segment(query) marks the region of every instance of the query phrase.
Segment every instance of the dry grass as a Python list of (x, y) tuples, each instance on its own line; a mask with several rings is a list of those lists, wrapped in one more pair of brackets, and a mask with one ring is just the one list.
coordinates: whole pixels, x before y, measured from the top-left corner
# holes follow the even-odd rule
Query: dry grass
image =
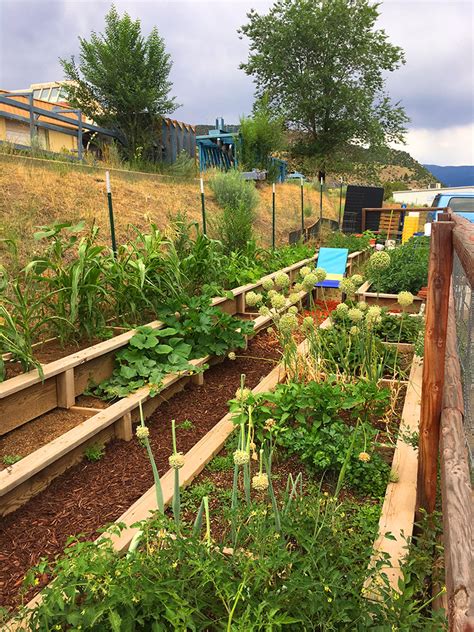
[[(37, 246), (32, 237), (37, 227), (59, 221), (77, 221), (84, 219), (89, 225), (95, 222), (100, 226), (102, 238), (108, 241), (109, 233), (107, 202), (105, 187), (105, 171), (99, 168), (91, 169), (49, 161), (12, 156), (0, 156), (0, 237), (15, 239), (18, 243), (20, 259), (22, 263), (29, 258)], [(186, 211), (189, 220), (201, 221), (201, 206), (198, 180), (179, 181), (170, 177), (130, 172), (111, 171), (112, 188), (116, 229), (118, 241), (125, 241), (130, 223), (143, 229), (150, 220), (163, 229), (167, 227), (170, 215)], [(287, 243), (289, 231), (300, 227), (300, 188), (298, 184), (289, 183), (277, 186), (277, 237), (279, 244)], [(267, 246), (271, 240), (271, 185), (259, 184), (260, 203), (255, 227), (259, 243)], [(309, 226), (319, 217), (319, 192), (309, 186), (305, 186), (305, 207), (311, 208), (312, 214), (304, 219)], [(206, 207), (212, 235), (212, 221), (221, 211), (208, 187), (206, 193)], [(323, 212), (325, 217), (337, 218), (338, 202), (323, 196)], [(2, 260), (9, 256), (3, 251)]]

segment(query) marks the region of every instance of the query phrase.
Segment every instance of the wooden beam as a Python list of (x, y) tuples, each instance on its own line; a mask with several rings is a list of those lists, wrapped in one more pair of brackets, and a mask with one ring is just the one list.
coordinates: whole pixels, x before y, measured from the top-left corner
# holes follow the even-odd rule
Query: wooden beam
[(57, 406), (60, 408), (71, 408), (75, 403), (75, 391), (74, 372), (74, 368), (71, 368), (57, 375), (56, 379), (57, 395)]
[(443, 408), (441, 416), (440, 456), (442, 505), (446, 584), (448, 603), (449, 630), (460, 632), (474, 629), (474, 564), (473, 541), (474, 534), (473, 493), (470, 480), (469, 461), (463, 424), (464, 411), (460, 365), (457, 351), (456, 330), (453, 295), (451, 290), (448, 319)]
[(130, 441), (133, 436), (132, 423), (132, 419), (131, 412), (127, 411), (114, 425), (116, 438), (125, 441)]
[(419, 453), (419, 463), (417, 483), (417, 513), (421, 508), (430, 513), (434, 512), (436, 501), (437, 471), (439, 444), (439, 432), (444, 380), (446, 341), (449, 297), (453, 257), (453, 243), (452, 234), (454, 222), (433, 222), (432, 229), (428, 277), (423, 374)]
[(474, 223), (459, 215), (452, 214), (452, 219), (455, 224), (453, 232), (453, 243), (454, 249), (463, 267), (465, 275), (468, 279), (472, 289), (474, 289)]
[[(381, 513), (378, 536), (374, 544), (374, 553), (371, 559), (370, 566), (375, 565), (378, 560), (388, 556), (388, 564), (383, 566), (380, 570), (388, 579), (391, 588), (399, 592), (398, 580), (402, 578), (402, 564), (407, 552), (407, 543), (412, 534), (414, 522), (416, 498), (417, 464), (417, 450), (403, 440), (403, 430), (412, 433), (418, 431), (420, 417), (421, 391), (423, 364), (423, 360), (415, 355), (412, 365), (402, 415), (399, 434), (392, 462), (392, 471), (395, 481), (388, 484)], [(376, 583), (367, 582), (365, 588), (370, 597), (378, 599), (379, 596)]]

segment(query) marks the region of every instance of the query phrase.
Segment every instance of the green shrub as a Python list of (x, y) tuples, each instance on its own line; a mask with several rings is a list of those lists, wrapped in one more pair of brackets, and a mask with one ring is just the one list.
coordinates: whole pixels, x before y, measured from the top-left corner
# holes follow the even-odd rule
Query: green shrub
[(371, 269), (370, 260), (366, 267), (366, 278), (372, 282), (371, 291), (387, 293), (398, 293), (402, 291), (409, 291), (416, 295), (421, 288), (427, 285), (430, 240), (426, 237), (412, 237), (409, 241), (399, 247), (389, 251), (390, 259), (390, 265), (380, 273)]
[(223, 244), (226, 252), (242, 251), (253, 238), (253, 226), (256, 216), (255, 212), (259, 201), (259, 197), (253, 182), (246, 182), (237, 171), (232, 170), (228, 172), (216, 174), (210, 182), (210, 186), (215, 196), (217, 202), (223, 209), (222, 215), (217, 222), (217, 230), (219, 238)]

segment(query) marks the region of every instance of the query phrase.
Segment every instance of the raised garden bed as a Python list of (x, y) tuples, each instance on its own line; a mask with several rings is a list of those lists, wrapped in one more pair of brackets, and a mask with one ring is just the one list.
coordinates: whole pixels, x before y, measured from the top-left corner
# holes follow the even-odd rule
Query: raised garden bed
[[(371, 286), (371, 282), (367, 281), (356, 291), (356, 297), (359, 302), (365, 302), (370, 305), (378, 305), (386, 308), (389, 310), (399, 310), (400, 306), (398, 302), (398, 295), (396, 294), (378, 293), (370, 291)], [(413, 313), (419, 313), (421, 305), (425, 303), (425, 299), (415, 296), (412, 304), (407, 309), (408, 312)]]
[[(370, 575), (375, 584), (369, 583), (366, 587), (366, 593), (369, 597), (371, 592), (379, 589), (376, 579), (382, 572), (386, 577), (390, 587), (395, 591), (400, 589), (399, 580), (402, 574), (402, 565), (406, 552), (406, 539), (411, 533), (413, 527), (417, 460), (416, 450), (400, 438), (396, 445), (393, 458), (392, 473), (393, 482), (388, 485), (379, 522), (379, 532), (374, 545), (374, 554), (371, 564), (377, 564), (377, 559), (383, 558), (385, 563), (377, 565), (377, 572)], [(186, 453), (184, 466), (180, 471), (180, 483), (187, 486), (223, 447), (235, 427), (230, 414), (226, 414), (205, 436)], [(156, 496), (154, 486), (147, 492), (124, 513), (119, 517), (118, 522), (125, 523), (125, 528), (119, 535), (111, 530), (111, 537), (114, 548), (118, 551), (126, 551), (138, 530), (134, 523), (147, 519), (156, 508)], [(402, 415), (402, 423), (406, 431), (415, 432), (419, 416), (419, 391), (421, 376), (421, 361), (416, 357), (412, 367)], [(272, 389), (284, 378), (284, 372), (280, 367), (275, 369), (253, 390), (253, 394), (264, 393)], [(171, 503), (174, 487), (174, 470), (170, 470), (160, 479), (165, 503)], [(291, 459), (276, 464), (274, 472), (280, 475), (292, 473), (295, 478), (302, 465)], [(219, 524), (223, 519), (222, 508), (217, 508), (215, 515), (216, 534), (220, 534)], [(284, 484), (276, 480), (275, 489), (279, 496), (284, 493)], [(28, 608), (34, 608), (41, 600), (41, 594), (28, 603)], [(331, 581), (330, 586), (325, 587), (332, 602), (335, 585)], [(299, 345), (299, 352), (304, 354), (307, 350), (306, 342)], [(322, 497), (322, 502), (330, 506), (330, 498)], [(224, 553), (232, 555), (234, 549), (223, 549)], [(231, 484), (231, 478), (227, 477), (227, 490)], [(318, 576), (315, 580), (315, 590), (320, 580)], [(219, 536), (215, 545), (219, 547)]]

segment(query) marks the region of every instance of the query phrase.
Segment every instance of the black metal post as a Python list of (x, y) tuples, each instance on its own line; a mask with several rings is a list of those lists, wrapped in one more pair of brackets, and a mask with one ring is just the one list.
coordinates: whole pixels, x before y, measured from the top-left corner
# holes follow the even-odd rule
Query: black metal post
[(276, 233), (276, 196), (275, 183), (273, 183), (272, 188), (272, 249), (275, 249)]
[(305, 236), (304, 234), (305, 230), (304, 213), (304, 182), (302, 177), (300, 182), (301, 188), (301, 222), (302, 240), (305, 240)]
[(204, 188), (203, 179), (201, 176), (200, 181), (201, 202), (202, 214), (202, 224), (203, 234), (207, 236), (206, 220), (206, 216), (205, 201)]
[(339, 220), (338, 222), (339, 226), (339, 230), (341, 230), (342, 212), (342, 197), (343, 185), (343, 181), (341, 178), (340, 185), (340, 191), (339, 210)]
[(320, 231), (322, 226), (323, 210), (323, 179), (321, 176), (320, 181)]
[(117, 250), (115, 231), (114, 220), (113, 207), (111, 190), (110, 179), (110, 175), (109, 171), (106, 171), (106, 183), (108, 203), (109, 219), (111, 234), (112, 249), (114, 256), (116, 256)]

